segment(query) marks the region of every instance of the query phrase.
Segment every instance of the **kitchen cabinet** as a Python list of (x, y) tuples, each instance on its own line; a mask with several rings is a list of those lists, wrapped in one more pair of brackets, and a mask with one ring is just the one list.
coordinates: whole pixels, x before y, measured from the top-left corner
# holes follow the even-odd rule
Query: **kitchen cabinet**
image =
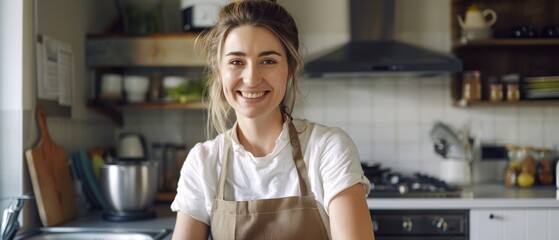
[[(559, 25), (559, 0), (513, 0), (507, 1), (485, 0), (453, 0), (451, 10), (451, 32), (454, 42), (452, 51), (454, 55), (462, 60), (464, 71), (477, 70), (481, 72), (483, 98), (479, 100), (464, 101), (462, 91), (462, 73), (458, 73), (453, 76), (451, 87), (453, 106), (559, 106), (559, 99), (525, 99), (524, 88), (524, 77), (559, 76), (559, 37), (551, 38), (543, 36), (542, 31), (547, 27), (554, 25)], [(491, 26), (493, 33), (493, 38), (483, 40), (461, 41), (461, 28), (457, 19), (457, 14), (463, 18), (468, 7), (475, 3), (479, 4), (480, 10), (491, 9), (497, 13), (497, 22)], [(488, 102), (486, 80), (490, 76), (499, 78), (504, 75), (513, 73), (520, 74), (520, 85), (521, 97), (520, 101), (512, 102), (503, 101), (497, 102)], [(537, 36), (531, 38), (512, 38), (513, 29), (518, 27), (532, 25)]]
[(559, 220), (559, 209), (549, 208), (530, 209), (507, 208), (503, 209), (474, 209), (470, 210), (470, 235), (472, 239), (485, 240), (521, 240), (528, 239), (551, 240), (559, 239), (559, 228), (555, 225)]
[(95, 36), (88, 36), (86, 44), (86, 53), (87, 65), (91, 72), (90, 77), (92, 93), (92, 99), (87, 103), (88, 107), (101, 113), (112, 119), (117, 125), (122, 126), (122, 109), (151, 109), (155, 108), (164, 109), (205, 109), (205, 105), (200, 102), (177, 103), (173, 102), (145, 102), (129, 104), (123, 101), (103, 101), (98, 99), (100, 76), (105, 73), (116, 73), (124, 75), (131, 72), (145, 75), (154, 72), (161, 72), (164, 76), (168, 72), (175, 73), (180, 72), (180, 76), (186, 72), (201, 76), (206, 61), (195, 46), (196, 33), (174, 33), (172, 34), (156, 34), (141, 36), (109, 35)]

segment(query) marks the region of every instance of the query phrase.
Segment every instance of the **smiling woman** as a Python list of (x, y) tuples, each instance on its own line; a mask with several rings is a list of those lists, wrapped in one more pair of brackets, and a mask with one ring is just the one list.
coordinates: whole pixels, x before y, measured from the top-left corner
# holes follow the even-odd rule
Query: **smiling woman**
[[(206, 239), (209, 234), (216, 239), (374, 239), (370, 215), (365, 199), (371, 185), (363, 174), (357, 149), (347, 134), (339, 128), (329, 127), (292, 117), (297, 87), (298, 75), (303, 65), (299, 52), (298, 29), (291, 15), (273, 0), (233, 0), (221, 9), (219, 20), (215, 26), (201, 36), (200, 41), (208, 57), (210, 102), (208, 128), (213, 127), (220, 135), (192, 148), (182, 168), (175, 199), (171, 206), (172, 210), (178, 212), (173, 239)], [(226, 124), (234, 121), (233, 126)]]

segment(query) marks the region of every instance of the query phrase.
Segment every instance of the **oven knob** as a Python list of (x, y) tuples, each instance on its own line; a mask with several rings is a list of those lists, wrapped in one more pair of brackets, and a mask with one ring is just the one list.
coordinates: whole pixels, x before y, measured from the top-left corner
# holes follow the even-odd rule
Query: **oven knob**
[(378, 230), (378, 226), (379, 228), (378, 223), (378, 222), (374, 220), (373, 219), (372, 224), (374, 232), (377, 232)]
[(436, 225), (437, 229), (438, 229), (443, 232), (446, 232), (448, 228), (448, 224), (445, 220), (444, 218), (440, 218), (436, 221)]
[(404, 219), (402, 223), (403, 230), (407, 232), (411, 232), (413, 228), (413, 223), (411, 219), (412, 218), (404, 218)]

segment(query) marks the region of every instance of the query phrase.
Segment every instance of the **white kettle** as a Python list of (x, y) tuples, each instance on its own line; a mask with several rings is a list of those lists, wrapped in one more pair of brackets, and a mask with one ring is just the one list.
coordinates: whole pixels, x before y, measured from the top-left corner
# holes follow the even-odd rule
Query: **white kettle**
[[(482, 12), (476, 4), (470, 6), (466, 12), (465, 16), (465, 20), (459, 15), (457, 16), (459, 24), (460, 24), (461, 28), (466, 29), (466, 28), (470, 29), (475, 28), (488, 28), (494, 24), (497, 20), (497, 16), (496, 12), (490, 9), (485, 9)], [(487, 20), (488, 15), (491, 17)]]
[(457, 16), (458, 22), (462, 30), (462, 41), (487, 39), (492, 37), (492, 32), (491, 27), (497, 20), (497, 16), (496, 12), (490, 9), (486, 9), (482, 11), (476, 4), (472, 4), (467, 10), (465, 16), (465, 20), (459, 15)]

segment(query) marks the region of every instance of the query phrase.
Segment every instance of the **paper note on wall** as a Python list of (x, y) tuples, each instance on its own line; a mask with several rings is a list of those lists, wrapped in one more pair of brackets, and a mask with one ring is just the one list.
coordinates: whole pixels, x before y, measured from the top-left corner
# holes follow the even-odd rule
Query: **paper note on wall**
[(70, 45), (47, 36), (42, 36), (42, 42), (37, 43), (37, 62), (38, 98), (48, 100), (57, 100), (60, 105), (71, 106), (72, 98), (72, 88), (74, 76), (73, 71), (74, 64), (73, 53)]

